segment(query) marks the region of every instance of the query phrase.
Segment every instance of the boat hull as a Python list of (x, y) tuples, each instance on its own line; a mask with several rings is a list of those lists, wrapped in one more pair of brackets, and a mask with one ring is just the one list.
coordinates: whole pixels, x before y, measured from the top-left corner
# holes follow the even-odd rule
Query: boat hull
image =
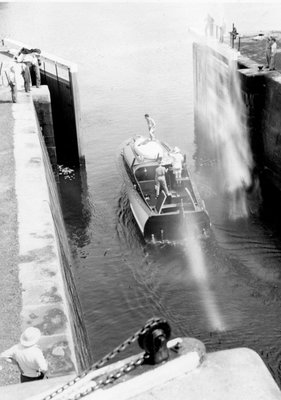
[(205, 211), (199, 211), (188, 214), (180, 214), (176, 216), (172, 215), (168, 215), (152, 216), (148, 218), (145, 225), (143, 234), (146, 241), (167, 241), (174, 242), (183, 241), (188, 238), (189, 235), (204, 236), (208, 235), (210, 227), (210, 223), (208, 215)]

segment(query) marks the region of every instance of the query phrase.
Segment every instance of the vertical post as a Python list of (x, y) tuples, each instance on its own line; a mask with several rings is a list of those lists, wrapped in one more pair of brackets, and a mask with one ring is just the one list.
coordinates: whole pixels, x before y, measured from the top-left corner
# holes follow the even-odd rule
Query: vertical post
[(234, 22), (232, 25), (232, 30), (230, 34), (231, 36), (231, 47), (234, 48), (234, 32), (233, 34), (234, 30)]
[(46, 72), (45, 61), (43, 62), (44, 76), (45, 80), (45, 84), (47, 84), (46, 81)]
[(213, 37), (214, 33), (214, 20), (211, 16), (210, 18), (210, 36)]
[(81, 115), (79, 97), (79, 93), (77, 79), (77, 68), (75, 65), (75, 69), (73, 66), (68, 69), (69, 75), (69, 80), (70, 88), (73, 100), (74, 115), (76, 128), (76, 133), (78, 148), (78, 153), (80, 165), (83, 166), (85, 165), (85, 158), (83, 153), (81, 152), (83, 151), (82, 147), (81, 126)]
[(232, 27), (232, 31), (230, 33), (230, 44), (233, 49), (234, 47), (234, 42), (237, 36), (238, 35), (239, 35), (236, 28), (235, 27), (233, 22)]
[(3, 81), (2, 72), (3, 62), (1, 62), (0, 69), (0, 77), (1, 81), (0, 83), (3, 87)]

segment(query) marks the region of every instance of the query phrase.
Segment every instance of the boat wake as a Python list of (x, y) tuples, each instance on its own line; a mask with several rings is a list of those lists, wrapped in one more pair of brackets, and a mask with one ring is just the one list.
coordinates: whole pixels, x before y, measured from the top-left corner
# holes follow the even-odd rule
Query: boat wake
[(206, 261), (203, 252), (200, 241), (196, 233), (196, 227), (189, 225), (186, 229), (186, 239), (183, 247), (186, 259), (186, 265), (190, 267), (191, 273), (198, 288), (209, 324), (211, 329), (217, 331), (225, 331), (227, 328), (218, 308), (215, 296), (210, 287), (209, 283), (207, 267)]

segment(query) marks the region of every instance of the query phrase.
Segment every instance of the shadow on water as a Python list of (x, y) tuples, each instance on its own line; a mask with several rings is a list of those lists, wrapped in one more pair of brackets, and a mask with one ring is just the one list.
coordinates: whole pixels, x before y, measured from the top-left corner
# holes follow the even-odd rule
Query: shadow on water
[(89, 227), (94, 210), (94, 206), (90, 198), (88, 191), (86, 167), (82, 167), (74, 169), (61, 166), (59, 174), (59, 192), (61, 200), (61, 206), (68, 234), (69, 234), (73, 249), (81, 249), (90, 242), (91, 233), (89, 231)]

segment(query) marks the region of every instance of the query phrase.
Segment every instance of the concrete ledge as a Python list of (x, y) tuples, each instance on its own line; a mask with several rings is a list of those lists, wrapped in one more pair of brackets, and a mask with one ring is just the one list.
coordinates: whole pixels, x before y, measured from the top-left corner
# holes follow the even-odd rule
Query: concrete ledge
[[(29, 400), (33, 396), (38, 393), (42, 393), (49, 389), (55, 390), (65, 384), (69, 380), (74, 378), (74, 375), (66, 375), (60, 377), (31, 382), (30, 383), (11, 385), (4, 387), (0, 387), (0, 396), (1, 400)], [(43, 395), (40, 395), (42, 400)]]
[(14, 129), (15, 185), (18, 209), (19, 265), (19, 278), (22, 288), (22, 328), (32, 325), (38, 327), (43, 335), (40, 344), (47, 357), (49, 363), (50, 375), (59, 375), (76, 371), (77, 366), (71, 329), (70, 315), (65, 292), (65, 285), (63, 281), (61, 264), (53, 219), (50, 207), (49, 194), (42, 154), (37, 121), (32, 98), (24, 93), (19, 93), (19, 102), (13, 105)]
[[(147, 366), (146, 371), (138, 373), (138, 367), (124, 377), (119, 379), (112, 384), (93, 392), (87, 396), (87, 400), (110, 400), (114, 399), (123, 400), (169, 400), (173, 399), (180, 400), (223, 400), (281, 400), (281, 392), (259, 355), (251, 349), (243, 348), (221, 351), (207, 354), (201, 364), (199, 347), (194, 351), (189, 351), (178, 357), (157, 366)], [(102, 378), (119, 369), (139, 355), (118, 362), (91, 373), (80, 382), (54, 398), (59, 400), (70, 398), (94, 386), (94, 381), (98, 381), (98, 377)], [(57, 389), (54, 384), (51, 391), (41, 392), (28, 400), (41, 400), (43, 396)], [(187, 341), (196, 341), (196, 339), (183, 339)], [(20, 400), (15, 396), (12, 400)]]
[(100, 390), (87, 397), (89, 400), (93, 399), (110, 400), (108, 399), (130, 400), (169, 400), (173, 399), (182, 400), (190, 399), (195, 400), (201, 400), (205, 399), (212, 400), (235, 400), (239, 399), (256, 400), (281, 400), (281, 392), (260, 357), (254, 351), (244, 348), (217, 352), (208, 354), (202, 365), (198, 368), (190, 368), (191, 364), (191, 357), (195, 359), (195, 355), (191, 353), (173, 361), (168, 362), (163, 366), (158, 367), (156, 372), (149, 372), (124, 383), (118, 384), (106, 390)]

